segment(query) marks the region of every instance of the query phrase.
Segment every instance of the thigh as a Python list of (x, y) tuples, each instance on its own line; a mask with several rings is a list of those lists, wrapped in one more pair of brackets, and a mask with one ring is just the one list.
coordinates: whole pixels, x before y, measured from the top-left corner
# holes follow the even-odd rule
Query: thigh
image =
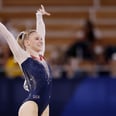
[(38, 105), (33, 101), (26, 101), (25, 103), (21, 105), (20, 110), (19, 108), (18, 116), (38, 116)]
[(42, 116), (49, 116), (49, 104), (42, 114)]

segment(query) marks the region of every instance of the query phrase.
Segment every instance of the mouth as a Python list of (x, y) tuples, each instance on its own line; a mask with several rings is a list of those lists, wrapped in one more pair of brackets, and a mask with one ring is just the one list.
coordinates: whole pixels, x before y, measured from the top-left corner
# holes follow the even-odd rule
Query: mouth
[(38, 46), (41, 47), (44, 45), (41, 43), (39, 43)]

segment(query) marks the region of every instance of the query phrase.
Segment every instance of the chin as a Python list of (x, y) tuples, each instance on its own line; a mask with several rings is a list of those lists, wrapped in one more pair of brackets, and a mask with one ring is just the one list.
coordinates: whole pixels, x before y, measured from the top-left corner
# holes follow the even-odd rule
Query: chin
[(40, 52), (42, 51), (42, 49), (38, 49), (35, 51)]

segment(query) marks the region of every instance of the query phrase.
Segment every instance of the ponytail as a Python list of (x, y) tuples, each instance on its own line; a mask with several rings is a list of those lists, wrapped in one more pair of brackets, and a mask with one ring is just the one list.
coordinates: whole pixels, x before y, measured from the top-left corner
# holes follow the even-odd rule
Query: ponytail
[(28, 31), (24, 31), (20, 32), (20, 33), (17, 37), (17, 41), (20, 46), (22, 49), (26, 50), (26, 48), (24, 44), (24, 40), (28, 39), (30, 34), (34, 32), (36, 32), (36, 30), (30, 30)]
[(21, 33), (17, 36), (17, 41), (21, 48), (25, 50), (24, 40), (26, 37), (26, 32), (24, 30), (23, 32), (19, 32)]

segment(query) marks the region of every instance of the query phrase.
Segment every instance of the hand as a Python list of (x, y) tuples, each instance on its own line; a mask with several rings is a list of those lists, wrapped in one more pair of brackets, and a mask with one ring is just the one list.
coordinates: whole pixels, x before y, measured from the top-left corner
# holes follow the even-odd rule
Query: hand
[(38, 11), (37, 9), (37, 13), (39, 11), (41, 13), (43, 14), (41, 15), (46, 15), (51, 16), (49, 15), (51, 14), (46, 11), (45, 10), (44, 6), (42, 4), (41, 7)]

